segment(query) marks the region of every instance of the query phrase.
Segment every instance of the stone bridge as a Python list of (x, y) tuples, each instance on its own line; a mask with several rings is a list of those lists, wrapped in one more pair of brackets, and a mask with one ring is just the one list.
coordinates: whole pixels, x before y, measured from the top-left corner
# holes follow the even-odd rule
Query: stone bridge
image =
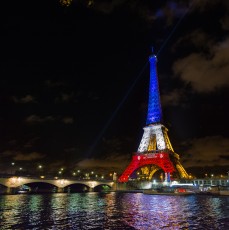
[(57, 187), (58, 191), (62, 191), (65, 187), (75, 184), (80, 184), (84, 185), (88, 187), (90, 191), (93, 191), (95, 187), (99, 186), (106, 185), (113, 189), (115, 189), (116, 185), (115, 181), (107, 180), (82, 180), (62, 179), (47, 179), (35, 178), (21, 177), (14, 176), (10, 177), (6, 177), (8, 178), (0, 177), (0, 185), (6, 186), (10, 194), (10, 190), (14, 188), (17, 188), (23, 185), (28, 185), (32, 183), (45, 183), (53, 185)]

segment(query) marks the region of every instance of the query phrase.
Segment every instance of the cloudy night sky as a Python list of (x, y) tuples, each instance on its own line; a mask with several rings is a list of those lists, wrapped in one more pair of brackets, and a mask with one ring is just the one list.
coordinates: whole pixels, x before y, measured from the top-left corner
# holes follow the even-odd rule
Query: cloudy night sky
[(229, 90), (229, 0), (185, 0), (164, 1), (142, 0), (73, 0), (69, 6), (58, 0), (40, 0), (33, 1), (23, 0), (1, 2), (1, 32), (0, 91), (0, 165), (3, 170), (12, 162), (23, 167), (33, 167), (37, 164), (43, 164), (48, 170), (60, 167), (74, 168), (93, 167), (100, 167), (122, 172), (130, 162), (132, 153), (136, 151), (141, 140), (146, 120), (148, 98), (149, 70), (148, 60), (152, 45), (158, 58), (158, 69), (164, 124), (169, 130), (168, 134), (175, 151), (181, 156), (181, 162), (188, 172), (194, 167), (202, 168), (221, 166), (221, 172), (226, 174), (229, 167)]

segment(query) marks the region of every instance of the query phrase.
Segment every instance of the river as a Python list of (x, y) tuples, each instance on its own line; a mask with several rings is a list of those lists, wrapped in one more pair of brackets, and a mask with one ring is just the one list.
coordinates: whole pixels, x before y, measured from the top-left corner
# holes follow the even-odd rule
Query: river
[(173, 229), (222, 229), (229, 230), (229, 196), (208, 196), (200, 195), (178, 196), (156, 195), (148, 195), (141, 193), (123, 193), (119, 192), (101, 193), (92, 192), (90, 193), (75, 193), (69, 194), (65, 193), (22, 195), (0, 195), (0, 230), (11, 229), (35, 229), (52, 229), (56, 230), (63, 229), (78, 229), (87, 230), (92, 229), (96, 230), (105, 229), (137, 229), (142, 230)]

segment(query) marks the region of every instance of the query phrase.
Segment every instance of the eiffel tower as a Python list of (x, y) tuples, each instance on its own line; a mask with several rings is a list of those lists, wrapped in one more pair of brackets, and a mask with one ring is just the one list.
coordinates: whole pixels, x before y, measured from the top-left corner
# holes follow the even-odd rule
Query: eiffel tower
[(148, 110), (146, 124), (141, 142), (136, 153), (133, 153), (132, 160), (128, 166), (119, 178), (118, 181), (121, 182), (127, 182), (132, 173), (139, 168), (143, 168), (147, 166), (151, 166), (151, 170), (150, 174), (148, 178), (152, 178), (153, 174), (160, 169), (164, 170), (165, 176), (165, 181), (168, 182), (170, 181), (171, 174), (176, 174), (180, 178), (189, 178), (187, 173), (181, 164), (179, 160), (179, 155), (175, 153), (171, 144), (167, 133), (168, 129), (162, 124), (162, 112), (160, 100), (160, 96), (158, 79), (157, 72), (157, 57), (153, 54), (149, 57), (150, 69), (150, 76), (149, 93)]

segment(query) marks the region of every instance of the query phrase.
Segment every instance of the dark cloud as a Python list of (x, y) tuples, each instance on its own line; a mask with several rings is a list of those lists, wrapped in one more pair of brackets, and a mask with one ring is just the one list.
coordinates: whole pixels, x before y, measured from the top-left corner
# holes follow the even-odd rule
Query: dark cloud
[(66, 86), (67, 85), (65, 81), (57, 80), (45, 80), (44, 84), (46, 87), (55, 88), (60, 88), (58, 87)]
[(126, 154), (122, 155), (112, 155), (112, 156), (101, 159), (94, 159), (92, 158), (88, 159), (84, 159), (76, 164), (76, 167), (85, 168), (95, 168), (112, 169), (120, 172), (120, 171), (126, 167), (127, 167), (130, 162), (130, 159), (129, 154)]
[(70, 102), (73, 98), (74, 97), (74, 93), (72, 92), (70, 93), (61, 93), (61, 95), (56, 98), (55, 101), (55, 102), (60, 103)]
[(209, 137), (205, 137), (197, 139), (190, 140), (189, 142), (184, 143), (184, 145), (186, 145), (188, 149), (183, 156), (182, 159), (184, 162), (184, 166), (187, 167), (200, 166), (198, 167), (205, 166), (225, 165), (229, 165), (229, 160), (227, 156), (229, 155), (229, 138), (225, 138), (221, 136), (207, 136)]
[(217, 6), (217, 5), (222, 4), (225, 9), (228, 9), (229, 7), (229, 2), (226, 0), (216, 0), (212, 1), (206, 0), (192, 0), (192, 4), (193, 4), (195, 10), (201, 11), (201, 12), (210, 10)]
[(7, 157), (11, 157), (13, 160), (18, 161), (32, 161), (45, 158), (45, 154), (44, 154), (37, 152), (24, 153), (19, 151), (15, 151), (7, 150), (5, 152), (1, 153), (2, 156)]
[(182, 106), (182, 104), (184, 105), (183, 103), (186, 97), (185, 92), (183, 89), (176, 89), (168, 93), (164, 94), (161, 95), (161, 99), (162, 105), (163, 107), (168, 106)]
[[(118, 7), (122, 5), (128, 1), (126, 0), (111, 0), (109, 1), (93, 1), (94, 4), (90, 4), (90, 6), (93, 6), (93, 9), (98, 10), (104, 13), (108, 14), (115, 10)], [(132, 2), (136, 2), (135, 0)]]
[(70, 117), (64, 117), (63, 119), (63, 123), (66, 124), (73, 124), (74, 122), (74, 118)]
[(18, 153), (14, 156), (13, 157), (14, 160), (17, 161), (31, 161), (41, 159), (45, 157), (45, 155), (37, 152), (33, 152), (31, 153), (26, 154), (20, 153)]
[(77, 149), (73, 147), (71, 148), (64, 149), (65, 152), (76, 152)]
[(173, 52), (176, 52), (176, 49), (180, 47), (187, 47), (187, 43), (189, 45), (194, 45), (196, 49), (197, 48), (200, 49), (203, 51), (209, 51), (214, 44), (215, 43), (213, 38), (208, 34), (203, 31), (203, 30), (199, 28), (187, 34), (177, 40), (173, 46)]
[(36, 115), (31, 115), (27, 117), (26, 117), (25, 121), (26, 123), (31, 125), (34, 124), (40, 124), (50, 122), (55, 122), (60, 121), (64, 123), (65, 124), (73, 124), (74, 122), (74, 118), (70, 116), (66, 116), (62, 118), (60, 116), (56, 117), (49, 115), (51, 116), (43, 116), (43, 117)]
[(172, 1), (167, 1), (164, 7), (161, 8), (157, 10), (154, 16), (155, 19), (159, 19), (164, 18), (166, 19), (166, 22), (167, 26), (171, 26), (176, 18), (181, 18), (188, 12), (189, 8), (187, 4), (184, 4), (180, 2)]
[(173, 66), (173, 68), (175, 75), (180, 77), (183, 81), (187, 83), (191, 83), (194, 90), (198, 92), (210, 92), (220, 88), (229, 86), (229, 80), (228, 76), (229, 70), (229, 38), (228, 38), (222, 42), (216, 44), (212, 47), (211, 51), (212, 53), (210, 57), (202, 53), (192, 53), (186, 57), (176, 61)]
[(229, 155), (220, 155), (219, 157), (229, 162)]
[(57, 119), (52, 116), (41, 117), (37, 115), (31, 115), (29, 116), (25, 119), (26, 124), (27, 123), (30, 124), (34, 124), (48, 122), (52, 122), (56, 120)]
[(220, 21), (221, 25), (222, 25), (222, 29), (225, 30), (229, 30), (229, 15), (225, 15)]
[(26, 96), (19, 98), (18, 98), (15, 96), (12, 97), (13, 101), (16, 103), (20, 103), (24, 104), (29, 103), (35, 103), (36, 102), (35, 98), (31, 95), (26, 95)]
[(24, 144), (24, 148), (32, 148), (36, 142), (40, 139), (39, 137), (35, 137), (29, 140)]
[(129, 1), (127, 0), (114, 0), (106, 1), (100, 0), (102, 1), (96, 0), (98, 1), (86, 1), (88, 6), (94, 10), (97, 11), (101, 12), (105, 14), (110, 14), (114, 12), (116, 10), (120, 8), (126, 9), (128, 12), (132, 12), (133, 13), (140, 18), (144, 19), (147, 23), (154, 23), (157, 19), (161, 20), (162, 19), (166, 21), (166, 26), (171, 26), (175, 19), (182, 17), (187, 11), (188, 9), (188, 4), (181, 1), (162, 1), (159, 3), (157, 3), (158, 7), (154, 7), (156, 6), (150, 2), (144, 2), (136, 0)]

